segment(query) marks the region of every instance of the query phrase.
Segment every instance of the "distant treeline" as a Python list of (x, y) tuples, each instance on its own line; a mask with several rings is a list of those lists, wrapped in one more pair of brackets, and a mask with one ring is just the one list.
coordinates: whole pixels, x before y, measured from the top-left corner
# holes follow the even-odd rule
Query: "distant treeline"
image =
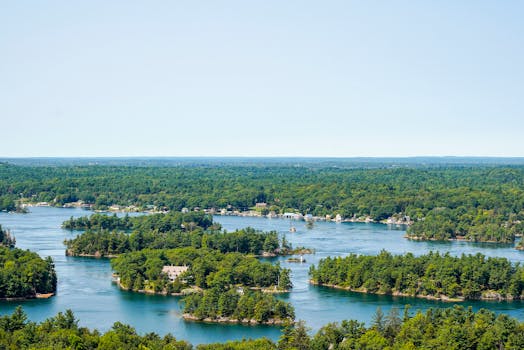
[[(204, 248), (215, 249), (222, 252), (237, 252), (256, 255), (264, 253), (279, 254), (285, 254), (290, 251), (290, 246), (285, 239), (280, 240), (276, 231), (264, 232), (250, 228), (230, 232), (220, 231), (220, 225), (213, 222), (212, 216), (197, 212), (183, 213), (172, 212), (165, 214), (157, 214), (132, 217), (125, 216), (121, 218), (100, 214), (65, 221), (62, 227), (89, 230), (72, 239), (65, 241), (68, 255), (79, 256), (113, 256), (134, 251), (139, 251), (146, 248), (153, 249), (170, 249), (184, 247)], [(118, 230), (132, 231), (130, 233)]]
[(56, 293), (57, 280), (53, 262), (51, 258), (42, 259), (38, 254), (28, 251), (16, 248), (10, 248), (0, 245), (0, 299), (13, 298), (34, 298), (39, 294)]
[(393, 255), (385, 251), (375, 256), (370, 256), (350, 254), (346, 257), (325, 258), (320, 261), (317, 267), (313, 266), (309, 269), (313, 283), (329, 286), (334, 286), (351, 290), (379, 294), (397, 294), (421, 297), (479, 299), (504, 299), (511, 300), (524, 298), (524, 268), (518, 264), (512, 264), (507, 258), (487, 257), (479, 253), (475, 255), (463, 255), (459, 257), (453, 257), (447, 253), (443, 255), (437, 252), (431, 252), (425, 255), (415, 256), (410, 253), (403, 255)]
[(436, 239), (463, 238), (475, 241), (514, 242), (515, 236), (522, 234), (524, 217), (524, 165), (447, 165), (426, 167), (405, 165), (401, 167), (374, 168), (357, 168), (303, 164), (296, 167), (285, 163), (235, 165), (209, 164), (202, 163), (167, 167), (109, 166), (75, 166), (37, 167), (0, 164), (0, 210), (14, 210), (16, 200), (35, 202), (45, 201), (57, 206), (80, 200), (94, 205), (95, 209), (104, 209), (113, 204), (132, 205), (142, 208), (154, 207), (176, 211), (186, 208), (223, 208), (245, 210), (261, 202), (268, 203), (262, 212), (274, 211), (278, 213), (294, 210), (319, 216), (340, 213), (344, 218), (366, 216), (378, 221), (394, 216), (408, 216), (414, 222), (408, 233), (418, 239)]
[[(437, 350), (490, 349), (520, 350), (524, 348), (524, 324), (503, 314), (499, 315), (484, 309), (474, 312), (469, 308), (456, 306), (445, 309), (431, 309), (411, 316), (405, 311), (402, 317), (397, 310), (393, 309), (385, 316), (379, 308), (369, 328), (360, 322), (353, 320), (327, 324), (311, 336), (303, 322), (288, 325), (283, 330), (282, 335), (277, 343), (265, 338), (251, 340), (231, 341), (224, 343), (204, 344), (196, 346), (197, 350), (332, 350), (383, 349), (433, 349)], [(139, 335), (131, 326), (116, 322), (110, 330), (104, 333), (78, 326), (78, 321), (70, 310), (38, 323), (27, 321), (27, 316), (19, 306), (12, 315), (0, 316), (0, 348), (13, 349), (91, 349), (108, 350), (112, 349), (191, 350), (192, 345), (182, 340), (177, 340), (169, 334), (162, 337), (154, 333)]]

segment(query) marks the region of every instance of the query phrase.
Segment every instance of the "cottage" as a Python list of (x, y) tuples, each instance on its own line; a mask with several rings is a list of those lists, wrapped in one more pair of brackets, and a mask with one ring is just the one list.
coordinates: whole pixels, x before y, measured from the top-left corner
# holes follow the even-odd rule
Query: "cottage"
[(172, 266), (174, 265), (167, 266), (167, 265), (162, 267), (162, 273), (166, 274), (170, 280), (170, 281), (174, 281), (182, 274), (188, 270), (188, 266)]

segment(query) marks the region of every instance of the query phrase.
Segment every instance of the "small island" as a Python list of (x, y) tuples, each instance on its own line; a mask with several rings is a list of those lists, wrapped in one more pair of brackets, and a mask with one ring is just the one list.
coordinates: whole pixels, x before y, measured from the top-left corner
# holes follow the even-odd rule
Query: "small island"
[(258, 291), (254, 291), (244, 288), (230, 289), (226, 291), (216, 288), (212, 288), (201, 293), (197, 293), (186, 296), (183, 300), (184, 306), (184, 312), (183, 316), (184, 320), (217, 323), (233, 324), (238, 323), (254, 325), (258, 324), (273, 325), (280, 325), (287, 322), (292, 322), (295, 316), (293, 307), (288, 303), (277, 299), (272, 295)]
[(218, 251), (200, 248), (186, 247), (167, 250), (145, 250), (123, 254), (112, 260), (111, 264), (117, 278), (117, 282), (121, 288), (132, 291), (155, 294), (173, 294), (177, 295), (184, 290), (203, 290), (215, 287), (225, 289), (246, 287), (252, 289), (282, 292), (286, 292), (292, 287), (289, 275), (290, 271), (268, 262), (262, 262), (253, 257), (234, 252), (230, 253), (222, 253)]
[(267, 262), (262, 262), (254, 257), (235, 252), (225, 253), (203, 248), (186, 247), (168, 250), (145, 250), (123, 254), (111, 261), (118, 286), (123, 289), (141, 293), (184, 296), (182, 300), (184, 304), (184, 319), (190, 321), (278, 325), (294, 319), (294, 312), (291, 305), (277, 299), (273, 294), (286, 292), (292, 287), (288, 270)]
[(479, 253), (475, 255), (464, 255), (455, 258), (447, 253), (443, 255), (437, 252), (431, 252), (427, 255), (415, 256), (410, 253), (403, 255), (394, 255), (383, 250), (379, 255), (370, 256), (351, 254), (346, 257), (327, 258), (320, 261), (317, 267), (312, 266), (310, 270), (311, 283), (327, 287), (344, 289), (349, 291), (373, 294), (384, 294), (398, 296), (407, 296), (446, 301), (481, 300), (515, 300), (524, 299), (524, 267), (512, 264), (507, 258), (486, 257)]

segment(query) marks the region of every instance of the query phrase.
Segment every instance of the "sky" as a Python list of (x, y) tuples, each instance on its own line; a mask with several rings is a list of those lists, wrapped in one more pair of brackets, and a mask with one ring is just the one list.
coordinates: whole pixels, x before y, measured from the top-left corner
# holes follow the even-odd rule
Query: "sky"
[(387, 157), (418, 156), (524, 156), (524, 1), (443, 0), (391, 1), (226, 0), (194, 1), (49, 1), (0, 1), (0, 157), (175, 156), (263, 156), (344, 157), (367, 156)]

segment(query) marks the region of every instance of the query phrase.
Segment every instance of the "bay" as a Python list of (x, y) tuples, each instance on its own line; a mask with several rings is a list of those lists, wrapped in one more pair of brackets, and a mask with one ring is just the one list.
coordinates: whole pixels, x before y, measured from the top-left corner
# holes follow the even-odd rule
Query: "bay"
[[(0, 314), (10, 313), (21, 303), (31, 320), (41, 321), (67, 309), (73, 310), (81, 325), (106, 331), (117, 321), (132, 325), (139, 333), (152, 332), (162, 334), (171, 333), (179, 339), (184, 339), (196, 344), (247, 338), (267, 337), (277, 341), (281, 331), (278, 327), (258, 326), (222, 325), (184, 322), (181, 318), (181, 308), (179, 298), (138, 294), (119, 290), (111, 281), (111, 269), (107, 259), (65, 257), (63, 241), (79, 233), (59, 228), (61, 223), (68, 218), (89, 215), (93, 212), (75, 208), (32, 207), (29, 214), (0, 213), (0, 224), (14, 233), (18, 247), (35, 251), (43, 257), (50, 256), (54, 259), (58, 276), (58, 291), (55, 297), (45, 300), (30, 300), (22, 302), (0, 302)], [(348, 223), (316, 222), (312, 228), (307, 228), (304, 222), (294, 222), (298, 232), (289, 232), (290, 220), (229, 216), (216, 216), (215, 220), (229, 231), (249, 226), (264, 230), (276, 230), (296, 247), (303, 246), (316, 249), (315, 254), (305, 256), (305, 263), (289, 263), (282, 257), (271, 260), (291, 269), (294, 288), (291, 292), (281, 297), (294, 305), (298, 319), (303, 319), (314, 332), (326, 323), (346, 319), (354, 319), (369, 323), (378, 306), (386, 313), (392, 307), (403, 309), (405, 305), (410, 304), (412, 312), (419, 309), (424, 310), (430, 307), (449, 307), (454, 304), (413, 298), (367, 295), (313, 286), (308, 283), (308, 271), (310, 266), (326, 256), (343, 256), (350, 253), (375, 254), (384, 249), (399, 254), (412, 251), (416, 255), (436, 250), (454, 255), (482, 253), (488, 256), (503, 256), (514, 262), (524, 262), (524, 252), (516, 251), (511, 245), (481, 244), (462, 242), (422, 242), (410, 241), (403, 238), (405, 231), (401, 228), (369, 223)], [(524, 302), (466, 302), (460, 304), (478, 309), (483, 307), (524, 320)]]

